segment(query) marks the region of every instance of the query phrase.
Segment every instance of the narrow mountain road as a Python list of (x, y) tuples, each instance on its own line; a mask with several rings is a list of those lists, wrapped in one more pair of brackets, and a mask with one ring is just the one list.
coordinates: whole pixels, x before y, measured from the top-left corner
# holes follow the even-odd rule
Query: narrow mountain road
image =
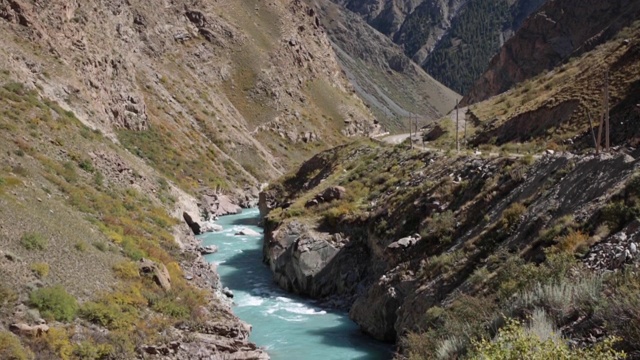
[[(440, 152), (444, 152), (447, 150), (438, 148), (428, 147), (424, 147), (421, 141), (422, 134), (420, 131), (418, 135), (406, 133), (402, 134), (391, 135), (379, 138), (384, 142), (389, 144), (396, 145), (401, 143), (413, 135), (413, 139), (415, 147), (423, 151)], [(495, 152), (483, 153), (479, 151), (473, 152), (473, 156), (479, 157), (483, 155), (491, 157), (499, 157), (501, 153)], [(527, 154), (515, 153), (507, 153), (506, 156), (511, 157), (517, 158), (521, 158), (527, 156)], [(532, 154), (533, 158), (536, 159), (540, 158), (544, 154)], [(461, 151), (465, 151), (463, 148)]]
[(410, 132), (405, 134), (400, 134), (387, 136), (380, 139), (382, 141), (391, 144), (396, 145), (401, 143), (410, 137), (411, 136)]

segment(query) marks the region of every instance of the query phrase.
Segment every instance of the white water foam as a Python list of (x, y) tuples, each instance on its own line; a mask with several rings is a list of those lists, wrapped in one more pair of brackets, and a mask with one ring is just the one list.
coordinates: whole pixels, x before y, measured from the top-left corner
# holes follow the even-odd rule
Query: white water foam
[(247, 297), (244, 297), (238, 301), (237, 306), (240, 307), (244, 307), (259, 306), (263, 304), (264, 303), (264, 299), (262, 298), (249, 295), (245, 296)]
[(306, 315), (327, 315), (326, 311), (322, 310), (317, 310), (307, 307), (303, 305), (299, 304), (301, 306), (288, 308), (283, 309), (288, 312), (297, 314)]

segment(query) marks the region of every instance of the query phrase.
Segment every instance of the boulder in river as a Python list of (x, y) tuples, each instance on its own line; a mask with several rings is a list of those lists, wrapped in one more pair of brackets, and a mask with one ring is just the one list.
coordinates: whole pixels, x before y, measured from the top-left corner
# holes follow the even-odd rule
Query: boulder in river
[(244, 228), (234, 234), (237, 236), (259, 236), (262, 235), (258, 232), (251, 229), (245, 228)]
[(214, 245), (210, 245), (206, 246), (201, 246), (196, 249), (203, 255), (216, 253), (218, 251), (218, 247)]
[(218, 232), (223, 230), (223, 227), (220, 225), (210, 222), (205, 222), (201, 227), (201, 233), (214, 232)]

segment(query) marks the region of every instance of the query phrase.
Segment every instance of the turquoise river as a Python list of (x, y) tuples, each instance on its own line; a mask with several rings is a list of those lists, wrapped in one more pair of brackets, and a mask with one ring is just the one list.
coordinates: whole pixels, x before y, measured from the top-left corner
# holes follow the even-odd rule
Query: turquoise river
[(312, 300), (301, 298), (281, 290), (273, 283), (270, 271), (262, 262), (262, 246), (263, 236), (239, 236), (233, 235), (244, 227), (262, 233), (262, 229), (257, 226), (259, 213), (256, 209), (249, 209), (238, 215), (222, 217), (216, 222), (225, 229), (221, 232), (205, 234), (199, 237), (205, 245), (216, 245), (219, 249), (217, 253), (206, 256), (207, 260), (217, 264), (223, 286), (230, 288), (234, 293), (233, 310), (236, 315), (253, 326), (250, 340), (266, 350), (273, 360), (309, 360), (390, 359), (393, 355), (389, 346), (375, 341), (360, 333), (358, 326), (349, 319), (346, 313), (321, 308)]

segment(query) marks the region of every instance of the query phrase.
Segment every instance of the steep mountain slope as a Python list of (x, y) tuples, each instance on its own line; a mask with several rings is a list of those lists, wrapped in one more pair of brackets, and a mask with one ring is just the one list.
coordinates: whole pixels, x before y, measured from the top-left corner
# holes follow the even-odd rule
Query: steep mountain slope
[(637, 18), (640, 10), (640, 4), (636, 1), (628, 1), (582, 2), (579, 6), (555, 0), (548, 2), (536, 13), (529, 18), (515, 36), (508, 41), (491, 61), (488, 69), (475, 83), (463, 100), (462, 104), (470, 104), (484, 100), (508, 90), (515, 84), (549, 70), (566, 60), (591, 50), (596, 46), (608, 40)]
[[(282, 171), (291, 163), (299, 162), (317, 149), (344, 141), (344, 135), (368, 134), (376, 131), (372, 118), (341, 73), (324, 32), (306, 6), (296, 1), (281, 1), (265, 4), (256, 1), (167, 3), (160, 7), (142, 2), (126, 5), (115, 2), (94, 7), (92, 3), (73, 4), (63, 1), (44, 4), (14, 0), (2, 2), (3, 45), (2, 68), (10, 72), (14, 79), (42, 89), (42, 93), (76, 113), (84, 123), (120, 140), (128, 149), (140, 152), (169, 176), (175, 176), (184, 183), (202, 181), (210, 187), (216, 182), (255, 183), (255, 178), (264, 180)], [(175, 172), (178, 157), (185, 162), (210, 163), (211, 173), (200, 176), (185, 173), (201, 171), (194, 166)], [(175, 154), (153, 154), (151, 142), (180, 150)]]
[[(443, 118), (440, 124), (447, 132), (423, 151), (401, 144), (393, 147), (373, 142), (352, 144), (321, 153), (262, 193), (260, 202), (265, 221), (264, 259), (280, 286), (350, 310), (350, 315), (364, 330), (376, 338), (398, 342), (400, 359), (522, 358), (543, 348), (547, 358), (559, 358), (561, 353), (572, 358), (623, 358), (612, 346), (635, 359), (640, 358), (637, 305), (640, 288), (638, 273), (640, 153), (637, 149), (640, 119), (638, 84), (640, 77), (640, 21), (636, 21), (603, 44), (505, 93), (468, 107), (470, 144), (478, 149), (456, 153), (450, 120)], [(602, 94), (608, 72), (613, 150), (594, 156), (588, 112), (596, 122), (603, 111)]]
[(197, 240), (183, 221), (189, 215), (198, 222), (202, 212), (225, 203), (221, 191), (246, 207), (256, 203), (258, 183), (273, 178), (317, 151), (347, 141), (350, 136), (376, 134), (380, 129), (341, 71), (330, 44), (312, 9), (297, 0), (249, 1), (49, 1), (0, 0), (0, 188), (0, 358), (38, 359), (227, 358), (266, 359), (267, 355), (248, 341), (250, 327), (234, 317), (222, 295), (215, 270), (201, 258)]
[(417, 117), (420, 126), (445, 114), (453, 108), (458, 95), (426, 74), (423, 70), (403, 54), (402, 50), (389, 39), (373, 29), (360, 18), (348, 10), (328, 1), (315, 0), (311, 2), (318, 11), (318, 15), (333, 45), (339, 61), (359, 96), (363, 99), (385, 128), (391, 131), (407, 131), (411, 117)]
[(370, 24), (402, 47), (407, 55), (416, 61), (432, 76), (457, 92), (465, 93), (473, 82), (485, 69), (492, 56), (496, 53), (504, 41), (513, 35), (525, 18), (542, 4), (545, 0), (491, 1), (485, 0), (457, 1), (426, 0), (418, 1), (374, 0), (334, 0), (360, 15)]

